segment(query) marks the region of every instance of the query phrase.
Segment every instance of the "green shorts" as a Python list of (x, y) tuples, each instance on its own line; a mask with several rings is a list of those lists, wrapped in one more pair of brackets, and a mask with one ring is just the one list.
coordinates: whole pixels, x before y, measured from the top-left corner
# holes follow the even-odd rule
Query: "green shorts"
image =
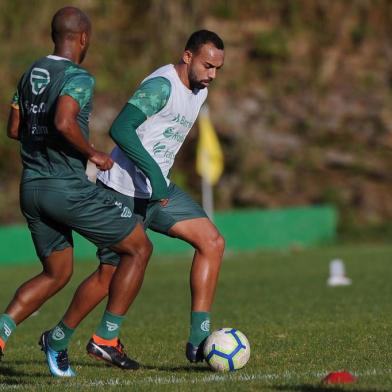
[[(203, 208), (191, 198), (188, 194), (172, 183), (169, 186), (169, 202), (167, 206), (163, 207), (157, 202), (147, 202), (146, 210), (143, 218), (145, 227), (168, 236), (170, 236), (169, 231), (172, 226), (178, 222), (186, 220), (207, 217), (207, 215)], [(119, 261), (119, 256), (111, 250), (107, 249), (106, 250), (98, 252), (98, 256), (101, 262), (105, 264), (118, 265)], [(122, 195), (124, 197), (130, 197)]]
[(154, 215), (149, 223), (148, 228), (154, 231), (170, 236), (169, 231), (174, 224), (181, 221), (203, 217), (207, 217), (207, 215), (203, 208), (197, 203), (185, 192), (175, 184), (171, 183), (169, 186), (169, 197), (168, 195), (169, 202), (167, 206), (163, 207), (159, 205), (158, 211)]
[(67, 180), (47, 180), (39, 180), (21, 185), (20, 198), (21, 210), (27, 221), (38, 257), (42, 260), (49, 256), (52, 252), (64, 249), (73, 245), (72, 230), (77, 232), (100, 248), (106, 248), (116, 244), (125, 238), (135, 227), (140, 220), (133, 212), (133, 206), (129, 198), (120, 198), (115, 191), (99, 188), (94, 184), (86, 181), (82, 187), (72, 187)]

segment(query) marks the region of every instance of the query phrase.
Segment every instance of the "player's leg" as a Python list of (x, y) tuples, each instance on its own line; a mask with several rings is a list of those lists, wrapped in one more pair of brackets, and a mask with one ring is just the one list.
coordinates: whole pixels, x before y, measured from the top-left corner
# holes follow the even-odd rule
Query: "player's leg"
[[(120, 261), (120, 256), (109, 248), (98, 250), (97, 255), (101, 263), (97, 270), (82, 282), (75, 294), (70, 305), (61, 321), (57, 325), (55, 328), (65, 329), (64, 325), (75, 329), (88, 313), (92, 311), (108, 294), (110, 282), (117, 266)], [(150, 206), (147, 219), (146, 220), (147, 207), (148, 201), (143, 199), (134, 199), (134, 211), (146, 224), (147, 226), (157, 208)], [(62, 341), (53, 342), (54, 347), (62, 349), (67, 347), (68, 343), (65, 339)], [(94, 355), (95, 349), (92, 341), (90, 341), (86, 348), (88, 353)], [(64, 338), (67, 335), (67, 327), (64, 331)], [(106, 188), (103, 184), (101, 187)], [(121, 197), (121, 195), (116, 196)]]
[[(151, 244), (144, 232), (143, 227), (138, 223), (139, 219), (133, 212), (133, 203), (131, 199), (112, 191), (91, 185), (85, 191), (70, 195), (68, 199), (72, 201), (68, 207), (67, 222), (72, 228), (97, 245), (99, 249), (111, 247), (121, 255), (121, 276), (114, 280), (115, 283), (109, 286), (109, 298), (114, 298), (108, 307), (95, 334), (100, 341), (111, 354), (109, 358), (111, 362), (122, 367), (134, 368), (138, 365), (129, 359), (122, 351), (117, 337), (120, 325), (125, 313), (140, 287), (151, 250)], [(61, 349), (66, 350), (69, 342), (67, 335), (72, 336), (73, 329), (88, 312), (105, 296), (111, 272), (106, 268), (101, 270), (102, 274), (94, 274), (84, 282), (79, 293), (85, 293), (84, 298), (77, 297), (75, 301), (84, 301), (83, 307), (80, 311), (76, 309), (75, 315), (67, 311), (67, 318), (62, 320), (57, 326), (50, 331), (49, 341), (57, 350)], [(99, 293), (88, 292), (84, 289), (98, 284)], [(113, 327), (116, 332), (115, 337), (111, 338), (113, 334)], [(70, 322), (70, 326), (64, 321)], [(62, 336), (66, 339), (58, 339)]]
[[(77, 289), (71, 302), (62, 320), (58, 323), (57, 327), (62, 328), (64, 324), (69, 328), (75, 329), (80, 323), (108, 294), (110, 282), (117, 266), (120, 261), (120, 256), (109, 248), (106, 248), (97, 250), (97, 255), (100, 261), (99, 268), (83, 281)], [(152, 208), (149, 209), (149, 218), (146, 219), (148, 200), (144, 199), (135, 199), (131, 198), (131, 202), (133, 206), (134, 213), (140, 217), (143, 221), (147, 225), (152, 216), (154, 209)], [(126, 202), (129, 197), (115, 192), (116, 196), (120, 202)], [(53, 344), (60, 349), (67, 347), (68, 342), (54, 342)], [(99, 181), (97, 181), (97, 187), (107, 189), (110, 193), (114, 191)]]
[[(50, 339), (50, 344), (54, 349), (59, 351), (67, 348), (73, 332), (84, 318), (107, 296), (111, 279), (120, 260), (119, 256), (109, 248), (102, 248), (97, 250), (97, 255), (100, 261), (99, 267), (79, 285), (65, 314), (55, 327), (50, 331), (61, 331), (62, 339), (55, 340), (51, 335)], [(118, 194), (98, 181), (97, 184), (98, 188), (107, 189), (104, 192), (115, 195), (118, 206), (128, 202), (135, 203), (132, 199), (128, 200), (128, 196)], [(86, 221), (84, 224), (88, 224)], [(115, 228), (115, 231), (119, 229)]]
[(128, 309), (136, 297), (142, 284), (146, 267), (152, 251), (152, 245), (146, 235), (142, 225), (138, 224), (132, 233), (119, 243), (112, 247), (115, 252), (120, 255), (120, 262), (111, 280), (109, 290), (109, 297), (106, 309), (99, 325), (87, 346), (87, 352), (92, 356), (110, 363), (124, 369), (137, 369), (139, 364), (127, 357), (123, 351), (123, 347), (118, 338), (122, 322)]
[(224, 240), (216, 228), (208, 218), (197, 218), (178, 222), (172, 227), (169, 232), (172, 236), (179, 238), (187, 242), (193, 246), (195, 250), (191, 271), (190, 278), (191, 295), (192, 299), (191, 308), (191, 322), (190, 333), (187, 346), (187, 356), (189, 360), (193, 362), (202, 360), (201, 350), (202, 342), (210, 335), (210, 314), (219, 275), (224, 248)]
[(84, 318), (108, 295), (110, 283), (116, 268), (120, 261), (120, 256), (108, 248), (97, 250), (97, 255), (101, 262), (97, 269), (80, 284), (75, 293), (68, 308), (60, 321), (51, 329), (49, 337), (49, 344), (54, 350), (59, 351), (67, 349), (71, 338), (75, 330)]
[(69, 280), (72, 274), (73, 257), (72, 254), (72, 239), (70, 229), (53, 221), (48, 218), (42, 219), (40, 215), (40, 209), (36, 202), (40, 197), (40, 192), (37, 190), (30, 190), (22, 189), (21, 196), (21, 209), (27, 220), (37, 254), (41, 260), (43, 267), (43, 271), (22, 285), (16, 292), (14, 297), (6, 309), (4, 314), (0, 316), (0, 344), (4, 350), (5, 343), (11, 334), (15, 327), (35, 311), (48, 299), (61, 289)]
[(80, 284), (75, 293), (70, 305), (63, 317), (62, 322), (66, 325), (73, 329), (75, 329), (86, 316), (108, 295), (110, 283), (113, 275), (116, 269), (116, 265), (106, 264), (100, 264), (97, 269)]
[(224, 240), (214, 225), (208, 218), (203, 209), (188, 195), (172, 183), (169, 189), (169, 204), (165, 207), (160, 207), (159, 211), (154, 217), (150, 225), (151, 230), (182, 239), (192, 245), (195, 249), (190, 278), (192, 301), (191, 321), (190, 334), (187, 347), (187, 356), (190, 361), (194, 362), (202, 359), (201, 352), (202, 341), (210, 334), (210, 314), (219, 274), (224, 248)]
[(42, 272), (20, 286), (5, 311), (0, 317), (0, 347), (4, 352), (5, 344), (14, 329), (19, 324), (37, 310), (44, 303), (64, 286), (69, 280), (72, 274), (72, 263), (73, 265), (72, 247), (53, 252), (47, 257), (42, 260), (43, 268)]
[(72, 248), (69, 247), (63, 250), (53, 252), (43, 260), (43, 271), (39, 274), (23, 284), (17, 290), (14, 297), (6, 309), (5, 313), (9, 315), (14, 320), (16, 324), (20, 323), (37, 310), (45, 301), (51, 297), (66, 285), (72, 275), (73, 259)]
[(208, 312), (211, 310), (219, 274), (224, 248), (224, 240), (216, 228), (208, 218), (198, 218), (187, 220), (176, 223), (169, 231), (172, 236), (184, 240), (193, 246), (195, 250), (191, 271), (190, 281), (192, 300), (192, 311), (197, 312)]

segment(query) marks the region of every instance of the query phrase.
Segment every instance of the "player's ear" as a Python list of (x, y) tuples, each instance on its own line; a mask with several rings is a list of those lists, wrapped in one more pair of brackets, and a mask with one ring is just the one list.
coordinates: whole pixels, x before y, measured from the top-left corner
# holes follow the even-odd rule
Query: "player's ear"
[(80, 38), (80, 42), (83, 47), (85, 47), (87, 45), (88, 41), (88, 36), (87, 32), (82, 32)]
[(187, 50), (186, 49), (183, 53), (182, 59), (185, 64), (190, 64), (191, 60), (192, 60), (193, 54), (191, 51)]

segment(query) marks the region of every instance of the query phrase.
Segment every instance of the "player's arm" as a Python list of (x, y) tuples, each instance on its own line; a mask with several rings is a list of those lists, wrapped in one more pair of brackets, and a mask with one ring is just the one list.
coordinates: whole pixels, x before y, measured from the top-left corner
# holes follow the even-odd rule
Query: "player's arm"
[(54, 124), (57, 130), (63, 135), (65, 139), (101, 170), (109, 170), (113, 165), (113, 161), (108, 155), (93, 148), (85, 138), (80, 128), (77, 118), (81, 109), (87, 102), (91, 96), (94, 83), (92, 77), (84, 76), (72, 78), (62, 90), (58, 99), (54, 120)]
[(13, 139), (19, 140), (19, 132), (20, 118), (20, 114), (19, 110), (12, 107), (11, 107), (8, 120), (7, 129), (7, 136)]
[(160, 111), (165, 106), (170, 95), (170, 84), (168, 80), (160, 77), (151, 79), (142, 84), (122, 110), (114, 122), (110, 130), (110, 134), (112, 138), (121, 149), (138, 167), (147, 177), (150, 181), (152, 189), (151, 200), (166, 200), (168, 196), (168, 189), (166, 181), (159, 166), (143, 146), (135, 130), (152, 115)]
[(7, 136), (13, 139), (19, 140), (20, 139), (19, 130), (20, 124), (20, 120), (19, 99), (18, 92), (16, 92), (13, 97), (9, 114), (7, 126)]

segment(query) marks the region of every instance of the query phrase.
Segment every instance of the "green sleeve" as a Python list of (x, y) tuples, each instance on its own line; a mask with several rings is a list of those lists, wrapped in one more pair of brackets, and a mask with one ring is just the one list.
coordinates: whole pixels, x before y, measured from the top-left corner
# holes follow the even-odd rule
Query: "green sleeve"
[(149, 117), (159, 112), (166, 104), (170, 96), (171, 90), (171, 85), (168, 79), (161, 77), (155, 77), (148, 80), (141, 84), (134, 94), (128, 102), (143, 112), (146, 117)]
[(168, 190), (166, 181), (158, 164), (145, 149), (136, 133), (136, 129), (147, 119), (144, 113), (135, 106), (128, 103), (122, 110), (112, 125), (110, 131), (110, 135), (115, 142), (121, 149), (138, 167), (147, 176), (151, 183), (152, 191), (151, 200), (159, 200), (168, 198)]
[(60, 96), (66, 95), (70, 96), (77, 101), (81, 109), (89, 102), (92, 96), (95, 83), (94, 78), (90, 75), (86, 73), (75, 73), (75, 75), (71, 75), (60, 92)]
[(16, 91), (13, 96), (11, 103), (11, 106), (15, 108), (19, 108), (19, 95), (18, 91)]

